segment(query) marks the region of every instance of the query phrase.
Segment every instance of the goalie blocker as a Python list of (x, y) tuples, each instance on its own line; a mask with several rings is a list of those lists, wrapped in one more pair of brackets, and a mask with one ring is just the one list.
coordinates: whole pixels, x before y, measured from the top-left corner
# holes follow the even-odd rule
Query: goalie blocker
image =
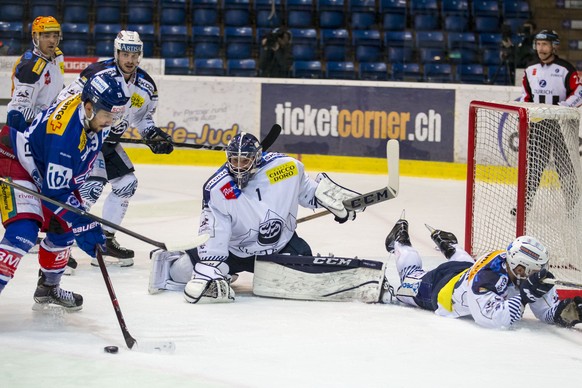
[(385, 263), (377, 261), (354, 258), (346, 258), (330, 256), (308, 256), (270, 255), (256, 257), (253, 285), (253, 294), (261, 296), (288, 299), (323, 301), (352, 301), (356, 300), (368, 303), (389, 303), (394, 291), (385, 277)]

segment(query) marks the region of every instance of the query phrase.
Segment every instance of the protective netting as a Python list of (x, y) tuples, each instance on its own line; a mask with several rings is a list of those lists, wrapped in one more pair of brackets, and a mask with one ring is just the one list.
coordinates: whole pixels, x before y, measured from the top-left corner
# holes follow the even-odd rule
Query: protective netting
[[(525, 211), (524, 233), (537, 238), (545, 244), (549, 251), (551, 271), (560, 279), (580, 282), (582, 278), (582, 239), (578, 238), (582, 226), (580, 197), (582, 178), (579, 150), (579, 114), (578, 109), (529, 103), (500, 103), (507, 106), (526, 108), (528, 137), (525, 166), (518, 168), (519, 136), (519, 115), (517, 110), (510, 113), (491, 107), (476, 107), (473, 180), (468, 179), (468, 184), (473, 186), (472, 207), (472, 253), (477, 256), (492, 250), (506, 247), (516, 236), (517, 225), (516, 208), (520, 202)], [(518, 176), (525, 177), (525, 195), (518, 199)]]

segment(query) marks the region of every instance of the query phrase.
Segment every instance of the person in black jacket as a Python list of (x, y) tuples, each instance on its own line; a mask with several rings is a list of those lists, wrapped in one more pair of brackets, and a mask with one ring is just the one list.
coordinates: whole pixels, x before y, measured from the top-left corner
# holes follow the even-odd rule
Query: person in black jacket
[(293, 60), (291, 42), (292, 37), (291, 32), (283, 28), (276, 28), (261, 40), (261, 50), (259, 63), (260, 77), (284, 78), (290, 76), (290, 70)]

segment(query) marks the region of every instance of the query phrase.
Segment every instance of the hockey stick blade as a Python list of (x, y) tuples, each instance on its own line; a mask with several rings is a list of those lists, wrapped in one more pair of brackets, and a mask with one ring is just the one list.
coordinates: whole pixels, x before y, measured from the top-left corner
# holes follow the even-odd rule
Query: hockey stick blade
[(573, 288), (582, 289), (582, 283), (579, 283), (550, 278), (543, 279), (543, 283), (556, 285), (561, 286), (563, 286)]
[[(349, 210), (363, 210), (365, 207), (396, 198), (399, 192), (399, 144), (397, 140), (392, 139), (387, 142), (386, 148), (387, 152), (388, 180), (388, 184), (386, 187), (363, 194), (343, 201), (345, 208)], [(332, 213), (326, 210), (321, 212), (297, 219), (297, 223), (301, 223)]]
[[(88, 218), (98, 222), (137, 239), (162, 249), (168, 250), (166, 244), (152, 239), (109, 221), (94, 215), (86, 211), (55, 200), (44, 195), (14, 182), (7, 178), (0, 177), (0, 182), (18, 190), (33, 196), (41, 200), (62, 208), (74, 213)], [(194, 240), (191, 245), (197, 246), (198, 240)], [(203, 239), (208, 237), (202, 237), (198, 236), (197, 239), (199, 238)], [(203, 240), (199, 245), (203, 244), (206, 240)]]
[(129, 350), (147, 353), (174, 353), (176, 348), (175, 343), (171, 341), (140, 341), (142, 340), (136, 342)]

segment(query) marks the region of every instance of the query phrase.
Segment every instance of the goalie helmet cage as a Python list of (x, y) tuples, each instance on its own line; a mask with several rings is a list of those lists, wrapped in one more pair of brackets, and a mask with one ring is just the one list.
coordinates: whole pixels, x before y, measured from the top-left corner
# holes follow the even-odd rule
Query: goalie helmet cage
[[(537, 238), (548, 248), (550, 259), (550, 270), (558, 279), (576, 282), (582, 282), (582, 238), (578, 238), (582, 230), (580, 195), (582, 180), (582, 171), (579, 152), (579, 132), (580, 112), (575, 108), (529, 103), (472, 101), (470, 105), (469, 122), (467, 169), (465, 244), (467, 252), (477, 258), (490, 251), (504, 248), (517, 237), (526, 234)], [(561, 298), (582, 295), (581, 291), (558, 289)]]

